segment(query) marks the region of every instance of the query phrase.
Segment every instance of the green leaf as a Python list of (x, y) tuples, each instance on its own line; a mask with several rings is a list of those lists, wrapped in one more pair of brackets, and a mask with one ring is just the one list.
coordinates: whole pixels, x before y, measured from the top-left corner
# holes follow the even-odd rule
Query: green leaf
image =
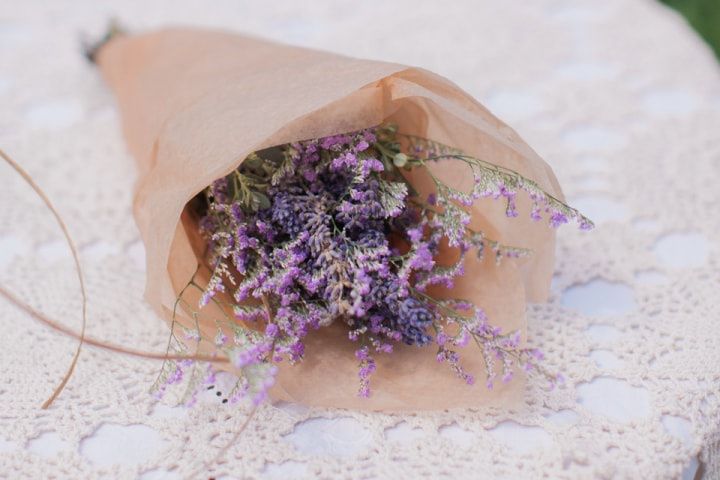
[(263, 193), (256, 191), (251, 191), (252, 199), (252, 205), (254, 210), (262, 210), (270, 208), (271, 203), (268, 197)]

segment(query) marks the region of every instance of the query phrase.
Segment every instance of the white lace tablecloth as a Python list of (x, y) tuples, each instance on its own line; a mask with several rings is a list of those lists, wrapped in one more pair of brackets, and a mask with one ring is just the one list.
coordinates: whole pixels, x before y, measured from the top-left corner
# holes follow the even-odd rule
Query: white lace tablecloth
[[(221, 462), (199, 476), (222, 478), (653, 478), (720, 479), (720, 213), (720, 69), (709, 51), (678, 16), (650, 0), (495, 2), (343, 1), (335, 2), (159, 1), (98, 2), (89, 0), (42, 2), (1, 0), (0, 5), (0, 146), (32, 173), (63, 214), (80, 248), (89, 288), (89, 335), (159, 352), (168, 340), (166, 327), (143, 302), (143, 251), (130, 211), (135, 166), (125, 150), (112, 97), (99, 76), (78, 51), (78, 33), (100, 34), (112, 15), (134, 30), (179, 23), (217, 26), (352, 55), (415, 64), (448, 76), (514, 126), (554, 167), (569, 198), (599, 223), (592, 235), (561, 228), (554, 296), (549, 304), (529, 307), (530, 339), (546, 351), (549, 365), (565, 372), (567, 388), (547, 392), (541, 380), (529, 382), (521, 408), (395, 415), (307, 409), (296, 405), (265, 405)], [(222, 405), (213, 391), (192, 410), (158, 403), (147, 393), (160, 364), (86, 348), (66, 389), (49, 411), (39, 409), (70, 363), (77, 342), (49, 331), (6, 302), (0, 302), (0, 478), (187, 478), (229, 441), (246, 418), (247, 409)], [(0, 281), (52, 317), (79, 329), (80, 296), (70, 257), (50, 213), (10, 169), (0, 165)]]

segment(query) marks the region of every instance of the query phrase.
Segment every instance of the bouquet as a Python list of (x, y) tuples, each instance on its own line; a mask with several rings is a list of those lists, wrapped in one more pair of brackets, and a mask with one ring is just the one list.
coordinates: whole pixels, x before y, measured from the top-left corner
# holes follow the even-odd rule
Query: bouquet
[(190, 361), (165, 363), (157, 391), (182, 381), (188, 386), (188, 401), (213, 380), (218, 368), (234, 373), (236, 382), (226, 401), (248, 398), (257, 404), (268, 397), (320, 406), (402, 410), (469, 406), (510, 395), (516, 370), (542, 373), (554, 383), (561, 379), (542, 365), (542, 353), (526, 343), (524, 303), (546, 298), (554, 259), (554, 227), (574, 220), (585, 230), (593, 223), (567, 204), (551, 170), (514, 132), (451, 82), (424, 70), (291, 47), (222, 32), (186, 29), (174, 29), (136, 36), (115, 36), (92, 55), (117, 96), (127, 143), (138, 162), (140, 178), (133, 208), (147, 251), (147, 300), (170, 325), (172, 346), (185, 351), (210, 354), (226, 361), (206, 365)]

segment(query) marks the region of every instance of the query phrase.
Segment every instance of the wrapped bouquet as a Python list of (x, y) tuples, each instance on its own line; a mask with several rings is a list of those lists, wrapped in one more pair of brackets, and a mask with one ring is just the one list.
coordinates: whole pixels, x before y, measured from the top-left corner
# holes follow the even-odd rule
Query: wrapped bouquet
[(547, 296), (554, 260), (555, 227), (573, 220), (585, 229), (593, 224), (566, 203), (551, 169), (508, 127), (450, 81), (421, 69), (291, 47), (217, 31), (174, 29), (136, 36), (115, 36), (92, 55), (118, 98), (126, 141), (140, 168), (134, 210), (147, 252), (147, 300), (170, 325), (172, 346), (188, 352), (214, 355), (227, 361), (207, 365), (189, 361), (167, 362), (157, 388), (184, 381), (189, 387), (189, 400), (223, 368), (238, 378), (228, 400), (273, 398), (320, 406), (399, 410), (463, 407), (506, 397), (519, 380), (512, 380), (515, 371), (540, 372), (556, 383), (560, 378), (541, 365), (542, 354), (526, 342), (524, 313), (526, 301), (541, 301)]

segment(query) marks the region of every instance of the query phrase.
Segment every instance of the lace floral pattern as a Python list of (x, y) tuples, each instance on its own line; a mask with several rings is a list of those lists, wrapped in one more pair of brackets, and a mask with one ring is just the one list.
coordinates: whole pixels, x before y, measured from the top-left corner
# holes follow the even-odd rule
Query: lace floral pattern
[[(505, 6), (496, 2), (393, 3), (394, 12), (379, 13), (380, 3), (302, 5), (287, 1), (264, 4), (153, 2), (132, 0), (111, 8), (89, 1), (15, 5), (0, 21), (0, 98), (0, 145), (29, 171), (58, 207), (81, 249), (89, 293), (89, 335), (148, 350), (163, 351), (168, 329), (143, 302), (143, 252), (130, 210), (135, 167), (124, 146), (110, 92), (77, 50), (77, 31), (100, 33), (112, 12), (136, 30), (168, 23), (199, 23), (230, 28), (298, 44), (427, 67), (456, 81), (514, 127), (552, 164), (572, 204), (587, 213), (599, 226), (590, 236), (566, 227), (560, 230), (557, 271), (551, 303), (529, 307), (529, 336), (546, 354), (548, 366), (564, 372), (566, 387), (549, 391), (541, 380), (529, 381), (519, 406), (404, 415), (309, 409), (294, 405), (264, 405), (222, 462), (201, 474), (210, 477), (406, 478), (469, 477), (469, 471), (513, 478), (678, 478), (699, 468), (707, 479), (720, 476), (720, 306), (715, 300), (720, 287), (718, 192), (720, 147), (720, 75), (711, 53), (677, 16), (651, 1), (545, 1)], [(223, 381), (207, 391), (199, 406), (189, 410), (157, 404), (147, 392), (161, 365), (86, 348), (68, 387), (49, 410), (40, 409), (72, 358), (76, 342), (52, 333), (3, 301), (0, 318), (0, 476), (77, 478), (186, 478), (215, 456), (245, 421), (245, 409), (223, 405)], [(50, 214), (8, 167), (3, 168), (0, 202), (0, 281), (49, 315), (79, 330), (80, 298), (70, 256)], [(423, 25), (421, 29), (398, 29), (398, 17), (404, 25)]]

